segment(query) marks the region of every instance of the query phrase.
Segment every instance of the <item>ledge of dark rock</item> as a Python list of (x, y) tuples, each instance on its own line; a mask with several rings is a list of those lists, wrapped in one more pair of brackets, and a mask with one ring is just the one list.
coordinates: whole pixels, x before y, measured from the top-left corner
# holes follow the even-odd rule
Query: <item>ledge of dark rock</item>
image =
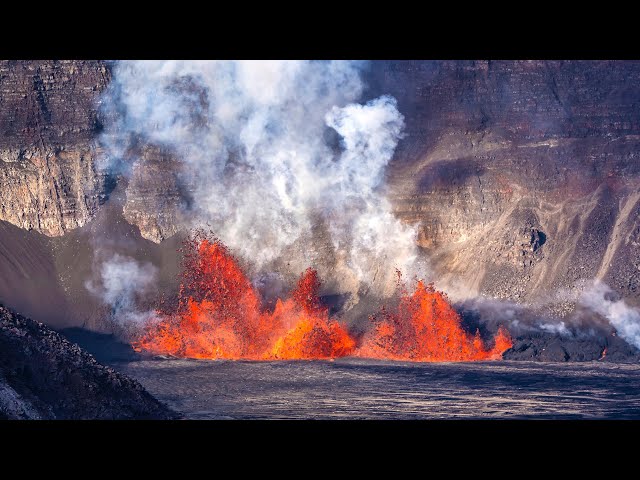
[(0, 418), (11, 419), (169, 419), (177, 417), (174, 413), (148, 393), (137, 381), (101, 364), (91, 355), (78, 346), (44, 325), (17, 314), (0, 305)]
[(640, 351), (617, 336), (596, 332), (591, 335), (560, 335), (543, 332), (533, 332), (515, 337), (513, 347), (503, 354), (504, 360), (512, 360), (561, 362), (603, 361), (607, 362), (634, 363), (640, 362)]

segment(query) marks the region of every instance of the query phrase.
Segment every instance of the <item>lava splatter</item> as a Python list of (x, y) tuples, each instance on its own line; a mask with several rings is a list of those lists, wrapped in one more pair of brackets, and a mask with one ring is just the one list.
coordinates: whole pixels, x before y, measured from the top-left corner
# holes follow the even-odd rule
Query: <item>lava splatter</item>
[(147, 325), (143, 336), (133, 344), (136, 350), (188, 358), (211, 359), (245, 359), (260, 360), (283, 359), (314, 359), (333, 358), (348, 355), (355, 349), (355, 341), (338, 322), (330, 318), (327, 309), (320, 304), (318, 293), (321, 284), (315, 270), (307, 269), (301, 276), (290, 298), (277, 301), (273, 312), (262, 309), (260, 296), (243, 273), (237, 261), (217, 238), (198, 232), (187, 243), (184, 249), (184, 261), (183, 282), (180, 288), (178, 306), (175, 312), (158, 312), (160, 321)]
[(352, 355), (372, 358), (417, 361), (467, 361), (499, 359), (504, 351), (513, 345), (507, 330), (500, 327), (491, 348), (487, 347), (477, 331), (474, 337), (463, 329), (460, 317), (447, 300), (446, 295), (419, 281), (413, 293), (409, 294), (398, 275), (398, 283), (401, 293), (396, 312), (383, 307), (379, 314), (370, 316), (373, 327), (361, 340), (360, 345), (338, 321), (330, 317), (328, 309), (321, 304), (319, 294), (321, 284), (316, 271), (310, 268), (303, 272), (289, 298), (277, 300), (272, 312), (264, 308), (259, 294), (242, 271), (238, 262), (220, 240), (199, 230), (185, 243), (182, 279), (176, 308), (172, 311), (158, 311), (158, 320), (146, 325), (144, 332), (134, 344), (135, 350), (186, 358), (270, 360), (325, 359)]
[(443, 361), (471, 361), (500, 359), (503, 352), (512, 347), (512, 341), (506, 329), (501, 326), (496, 334), (493, 347), (488, 348), (483, 341), (478, 330), (473, 336), (463, 329), (461, 318), (448, 301), (445, 294), (436, 290), (432, 284), (425, 284), (419, 280), (413, 293), (409, 293), (402, 284), (399, 272), (398, 281), (401, 292), (397, 310), (393, 311), (384, 308), (377, 314), (369, 317), (374, 327), (366, 333), (355, 355), (363, 357), (410, 361), (434, 362)]

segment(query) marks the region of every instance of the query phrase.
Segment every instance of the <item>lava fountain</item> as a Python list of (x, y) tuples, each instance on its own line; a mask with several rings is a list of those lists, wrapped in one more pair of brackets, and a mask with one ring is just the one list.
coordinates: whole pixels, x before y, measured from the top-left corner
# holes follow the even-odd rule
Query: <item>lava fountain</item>
[(185, 243), (182, 279), (176, 308), (169, 311), (157, 311), (158, 319), (146, 325), (142, 334), (133, 344), (135, 350), (184, 358), (270, 360), (327, 359), (352, 355), (371, 358), (418, 361), (467, 361), (499, 359), (504, 351), (513, 346), (508, 333), (502, 326), (496, 335), (493, 348), (486, 347), (478, 332), (473, 337), (462, 328), (461, 319), (442, 293), (431, 286), (418, 281), (414, 294), (409, 294), (403, 286), (397, 312), (391, 312), (383, 308), (379, 314), (370, 316), (374, 326), (362, 339), (360, 346), (341, 324), (329, 316), (328, 309), (321, 304), (319, 294), (321, 283), (315, 270), (309, 268), (302, 274), (289, 298), (277, 300), (272, 312), (264, 308), (259, 294), (242, 271), (237, 261), (219, 239), (200, 230)]
[(272, 360), (279, 359), (321, 359), (345, 356), (353, 352), (356, 343), (341, 325), (329, 317), (328, 310), (321, 305), (318, 295), (320, 284), (316, 270), (308, 269), (302, 274), (290, 298), (283, 301), (278, 299), (272, 312), (263, 310), (259, 295), (240, 268), (237, 261), (217, 238), (198, 232), (185, 244), (183, 279), (178, 297), (178, 306), (176, 312), (157, 312), (161, 320), (147, 325), (144, 334), (134, 345), (135, 350), (188, 358)]
[(398, 283), (401, 290), (400, 300), (396, 311), (392, 312), (384, 308), (377, 314), (369, 317), (374, 326), (364, 337), (356, 355), (363, 357), (410, 361), (434, 362), (443, 361), (472, 361), (501, 359), (503, 352), (512, 347), (512, 341), (506, 329), (501, 325), (494, 339), (493, 348), (488, 348), (483, 341), (478, 330), (473, 336), (463, 329), (460, 316), (449, 303), (445, 294), (436, 290), (432, 284), (425, 285), (422, 281), (418, 281), (414, 292), (410, 295), (402, 283), (398, 272)]

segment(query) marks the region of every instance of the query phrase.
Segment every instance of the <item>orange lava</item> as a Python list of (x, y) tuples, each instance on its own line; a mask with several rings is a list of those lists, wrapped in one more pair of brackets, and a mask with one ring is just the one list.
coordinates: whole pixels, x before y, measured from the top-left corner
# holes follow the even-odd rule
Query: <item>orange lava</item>
[[(418, 282), (414, 294), (409, 294), (403, 288), (397, 312), (389, 312), (384, 307), (379, 314), (371, 317), (374, 326), (362, 339), (358, 348), (354, 339), (341, 324), (329, 316), (328, 309), (322, 306), (319, 299), (320, 282), (316, 271), (310, 268), (303, 273), (289, 298), (277, 300), (272, 312), (265, 310), (259, 295), (226, 247), (214, 237), (199, 230), (185, 245), (183, 271), (177, 306), (169, 312), (158, 312), (158, 320), (148, 324), (139, 338), (133, 344), (135, 350), (184, 358), (269, 360), (328, 359), (352, 355), (361, 357), (411, 361), (466, 361), (499, 359), (504, 351), (513, 345), (507, 330), (500, 328), (490, 349), (485, 345), (478, 331), (474, 336), (463, 330), (460, 317), (441, 292), (436, 291), (433, 286)], [(398, 285), (402, 281), (398, 272)]]
[(133, 344), (136, 350), (179, 357), (205, 359), (245, 359), (258, 360), (289, 359), (324, 359), (349, 355), (355, 349), (355, 342), (341, 325), (330, 318), (327, 309), (321, 306), (318, 297), (320, 283), (315, 270), (307, 269), (301, 276), (297, 286), (289, 299), (277, 301), (273, 312), (264, 311), (258, 294), (241, 270), (236, 260), (219, 240), (199, 233), (187, 243), (185, 250), (184, 270), (177, 311), (172, 313), (158, 313), (162, 319), (147, 326), (143, 335)]
[(604, 360), (606, 358), (607, 352), (607, 347), (605, 347), (602, 352), (600, 358), (597, 360)]
[(451, 361), (472, 361), (501, 359), (503, 352), (512, 347), (512, 341), (508, 332), (501, 326), (496, 334), (493, 347), (488, 348), (480, 337), (479, 330), (473, 336), (463, 329), (460, 317), (447, 300), (446, 295), (436, 290), (431, 283), (427, 285), (419, 281), (413, 294), (403, 291), (396, 311), (390, 312), (383, 308), (379, 314), (369, 317), (375, 326), (364, 337), (360, 346), (355, 355), (362, 357), (395, 360), (428, 362)]

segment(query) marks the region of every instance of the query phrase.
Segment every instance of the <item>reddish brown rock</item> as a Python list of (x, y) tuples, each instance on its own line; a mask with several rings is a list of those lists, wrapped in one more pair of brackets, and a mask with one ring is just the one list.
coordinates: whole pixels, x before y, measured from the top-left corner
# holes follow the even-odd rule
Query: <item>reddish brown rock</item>
[(98, 172), (95, 165), (95, 137), (100, 128), (97, 112), (97, 99), (110, 80), (110, 71), (102, 61), (1, 61), (0, 66), (0, 219), (28, 230), (35, 230), (50, 236), (57, 236), (83, 225), (92, 218), (100, 204), (106, 200), (109, 189), (109, 180), (105, 175)]

